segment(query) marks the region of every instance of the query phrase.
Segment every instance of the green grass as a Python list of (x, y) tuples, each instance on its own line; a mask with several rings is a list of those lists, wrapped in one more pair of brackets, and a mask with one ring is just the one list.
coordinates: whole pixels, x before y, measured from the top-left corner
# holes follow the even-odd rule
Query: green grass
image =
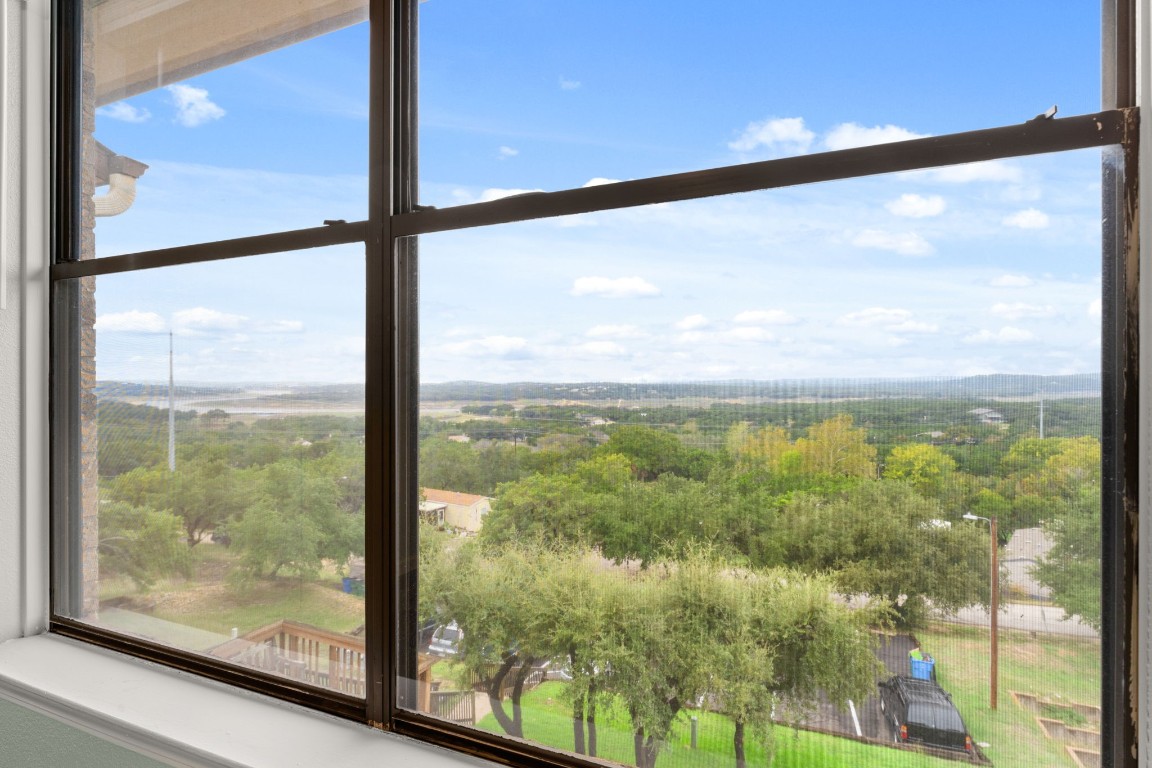
[[(776, 756), (772, 768), (930, 768), (957, 768), (962, 764), (902, 750), (864, 744), (855, 741), (778, 726), (775, 730)], [(662, 749), (657, 761), (657, 768), (726, 768), (735, 764), (732, 742), (733, 726), (728, 718), (714, 713), (696, 712), (699, 722), (698, 748), (691, 750), (689, 714), (683, 713), (675, 725), (669, 744)], [(525, 736), (529, 740), (561, 749), (572, 750), (573, 740), (570, 704), (564, 699), (564, 683), (548, 682), (525, 694), (524, 701)], [(598, 715), (598, 755), (602, 758), (630, 765), (634, 764), (632, 737), (626, 711), (618, 705)], [(767, 766), (764, 748), (750, 739), (747, 749), (748, 766)], [(496, 733), (504, 733), (490, 713), (481, 720), (476, 727)]]
[(998, 768), (1072, 767), (1073, 763), (1060, 743), (1046, 738), (1031, 713), (1017, 706), (1009, 691), (1034, 694), (1049, 700), (1096, 704), (1100, 702), (1100, 646), (1099, 641), (1001, 630), (999, 642), (999, 689), (997, 710), (990, 709), (989, 684), (989, 635), (986, 629), (939, 625), (917, 634), (924, 648), (936, 658), (939, 683), (951, 693), (975, 741), (990, 744), (982, 750)]
[(162, 601), (153, 614), (158, 618), (181, 623), (209, 631), (228, 634), (232, 628), (238, 628), (241, 634), (283, 619), (295, 621), (339, 632), (349, 632), (364, 623), (364, 601), (327, 586), (293, 580), (256, 582), (243, 587), (223, 587), (200, 594), (184, 593), (192, 599), (170, 605)]
[(235, 569), (236, 555), (230, 549), (204, 541), (193, 549), (195, 576), (191, 579), (160, 580), (149, 590), (140, 593), (127, 579), (108, 579), (101, 583), (101, 599), (122, 596), (130, 598), (133, 604), (126, 605), (124, 609), (141, 611), (159, 619), (227, 636), (234, 627), (242, 634), (283, 619), (295, 621), (339, 632), (349, 632), (364, 624), (364, 600), (342, 592), (340, 576), (334, 570), (322, 572), (317, 579), (308, 581), (293, 579), (253, 580), (245, 584), (229, 584), (228, 574)]

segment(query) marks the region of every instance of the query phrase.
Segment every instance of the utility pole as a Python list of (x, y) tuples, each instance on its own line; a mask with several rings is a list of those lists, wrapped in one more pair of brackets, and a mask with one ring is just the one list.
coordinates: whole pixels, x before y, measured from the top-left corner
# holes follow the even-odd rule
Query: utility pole
[(990, 520), (991, 548), (991, 583), (990, 648), (991, 652), (990, 689), (990, 708), (996, 711), (998, 700), (998, 626), (999, 592), (998, 545), (997, 517), (993, 516)]
[(1039, 406), (1039, 435), (1040, 439), (1044, 439), (1044, 401), (1042, 397)]
[(176, 468), (175, 445), (175, 420), (174, 397), (174, 377), (173, 354), (173, 334), (170, 330), (169, 368), (168, 417), (168, 458), (169, 470), (174, 473)]
[(996, 711), (998, 702), (998, 627), (999, 593), (998, 536), (998, 522), (997, 517), (986, 518), (969, 512), (962, 515), (963, 519), (975, 521), (982, 520), (989, 523), (991, 556), (990, 557), (991, 577), (990, 614), (990, 708)]

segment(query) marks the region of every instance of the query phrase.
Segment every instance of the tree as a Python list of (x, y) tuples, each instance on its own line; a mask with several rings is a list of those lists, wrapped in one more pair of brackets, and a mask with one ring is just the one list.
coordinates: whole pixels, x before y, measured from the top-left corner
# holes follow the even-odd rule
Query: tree
[(552, 542), (574, 542), (586, 536), (590, 519), (595, 506), (583, 483), (578, 478), (567, 475), (549, 475), (535, 474), (521, 480), (499, 486), (490, 514), (486, 516), (480, 534), (480, 541), (492, 545), (501, 545), (523, 538), (539, 538)]
[(903, 480), (910, 483), (921, 495), (939, 498), (948, 478), (956, 468), (956, 462), (937, 447), (921, 443), (911, 443), (895, 446), (885, 460), (883, 475), (887, 479)]
[(735, 459), (737, 466), (743, 469), (756, 469), (776, 473), (780, 471), (782, 458), (793, 448), (786, 429), (776, 426), (766, 426), (753, 431), (745, 421), (733, 425), (726, 437), (726, 445), (730, 455)]
[(938, 503), (923, 498), (904, 482), (886, 480), (861, 483), (841, 494), (828, 498), (806, 493), (797, 494), (781, 513), (781, 534), (784, 542), (785, 562), (809, 572), (832, 571), (841, 590), (849, 594), (867, 594), (890, 600), (901, 623), (912, 626), (922, 620), (927, 599), (937, 608), (948, 611), (988, 601), (987, 534), (975, 527), (944, 522)]
[(874, 640), (868, 625), (884, 621), (883, 609), (853, 610), (834, 599), (835, 583), (826, 574), (805, 575), (786, 569), (739, 572), (726, 571), (728, 598), (723, 604), (730, 613), (716, 630), (713, 684), (734, 726), (733, 745), (737, 768), (745, 768), (746, 729), (750, 728), (771, 751), (773, 717), (790, 708), (806, 712), (822, 694), (841, 707), (850, 699), (861, 700), (875, 690), (875, 680), (883, 668), (873, 650)]
[(110, 482), (109, 490), (111, 498), (134, 505), (169, 511), (180, 519), (184, 528), (186, 544), (193, 548), (216, 526), (245, 509), (249, 502), (248, 484), (239, 480), (238, 471), (219, 460), (192, 459), (179, 463), (174, 473), (164, 464), (136, 468), (117, 477)]
[(1053, 546), (1032, 570), (1034, 577), (1052, 591), (1054, 600), (1070, 616), (1075, 615), (1098, 631), (1101, 626), (1101, 509), (1099, 488), (1086, 487), (1073, 501), (1060, 504), (1053, 515), (1044, 524), (1045, 533), (1052, 539)]
[(99, 558), (101, 573), (127, 575), (141, 591), (150, 588), (158, 578), (180, 576), (191, 577), (192, 563), (188, 548), (181, 543), (182, 527), (180, 519), (169, 512), (117, 502), (111, 502), (99, 506)]
[(688, 448), (673, 434), (641, 425), (622, 425), (613, 430), (608, 441), (601, 449), (601, 453), (622, 455), (630, 459), (636, 479), (647, 481), (653, 480), (666, 473), (699, 479), (706, 477), (711, 466), (711, 458), (705, 452)]
[(876, 478), (876, 448), (867, 443), (867, 432), (863, 429), (854, 427), (852, 415), (840, 414), (810, 427), (805, 436), (796, 441), (795, 447), (799, 457), (799, 468), (804, 474)]
[(361, 514), (351, 514), (340, 509), (341, 492), (335, 481), (306, 462), (285, 460), (261, 469), (260, 486), (256, 501), (228, 527), (235, 547), (242, 553), (241, 563), (245, 572), (252, 576), (274, 578), (283, 572), (303, 578), (315, 576), (325, 560), (343, 564), (351, 554), (363, 554), (363, 518)]
[[(541, 574), (550, 566), (551, 550), (538, 540), (534, 546), (508, 546), (486, 553), (477, 546), (461, 546), (454, 555), (452, 579), (444, 579), (435, 598), (445, 617), (451, 617), (462, 630), (457, 660), (482, 680), (494, 717), (508, 735), (523, 738), (523, 714), (521, 699), (525, 682), (536, 663), (559, 655), (551, 636), (553, 614), (548, 613), (541, 589)], [(511, 681), (511, 715), (505, 708), (503, 694)]]

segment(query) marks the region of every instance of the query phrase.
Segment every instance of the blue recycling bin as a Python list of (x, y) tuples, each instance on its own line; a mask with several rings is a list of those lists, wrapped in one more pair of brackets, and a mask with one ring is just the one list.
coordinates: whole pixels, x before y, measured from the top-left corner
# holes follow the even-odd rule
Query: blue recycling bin
[(910, 659), (912, 678), (930, 681), (934, 679), (934, 669), (935, 661), (932, 659)]

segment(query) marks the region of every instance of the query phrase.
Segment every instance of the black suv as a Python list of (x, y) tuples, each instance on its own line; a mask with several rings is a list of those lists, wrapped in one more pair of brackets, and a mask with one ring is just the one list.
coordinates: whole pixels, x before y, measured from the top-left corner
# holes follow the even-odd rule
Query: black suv
[(900, 676), (896, 676), (879, 684), (881, 708), (892, 727), (895, 741), (902, 743), (911, 742), (973, 754), (973, 744), (962, 718), (951, 700), (951, 696), (935, 682)]

